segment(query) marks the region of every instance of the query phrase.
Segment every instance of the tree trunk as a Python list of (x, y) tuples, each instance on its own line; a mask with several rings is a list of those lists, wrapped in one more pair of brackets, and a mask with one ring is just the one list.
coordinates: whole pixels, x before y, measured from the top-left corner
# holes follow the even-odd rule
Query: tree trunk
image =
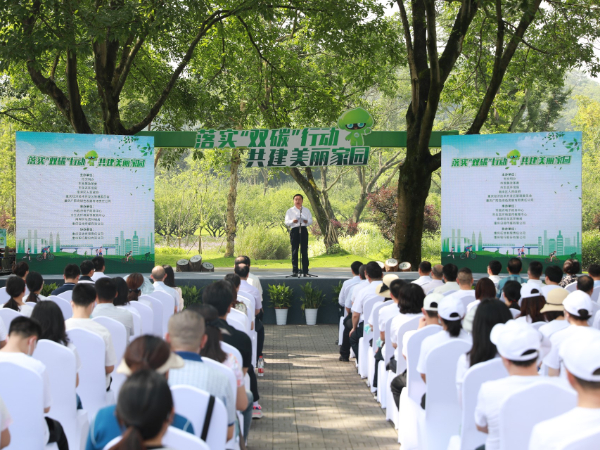
[(235, 239), (237, 230), (235, 212), (235, 208), (237, 197), (238, 172), (241, 161), (240, 154), (238, 149), (232, 149), (230, 176), (229, 191), (227, 198), (226, 233), (226, 243), (225, 257), (233, 257), (235, 249)]

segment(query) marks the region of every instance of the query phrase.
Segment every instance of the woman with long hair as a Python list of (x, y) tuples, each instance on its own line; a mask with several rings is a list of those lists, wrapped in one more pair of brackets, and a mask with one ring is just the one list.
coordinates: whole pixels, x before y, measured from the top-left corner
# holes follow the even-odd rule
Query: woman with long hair
[(40, 295), (44, 285), (44, 281), (42, 276), (40, 273), (32, 271), (27, 274), (26, 279), (26, 286), (29, 292), (25, 302), (31, 302), (36, 303), (41, 300), (45, 300), (48, 298)]
[(163, 281), (165, 285), (174, 289), (178, 293), (177, 312), (182, 311), (184, 307), (184, 303), (182, 293), (182, 289), (175, 284), (174, 269), (168, 264), (162, 266), (165, 271), (166, 276)]
[(518, 281), (514, 280), (508, 280), (503, 287), (501, 299), (503, 299), (506, 305), (509, 309), (514, 319), (520, 315), (521, 285)]
[(140, 273), (132, 273), (127, 277), (126, 281), (128, 288), (128, 294), (127, 299), (130, 301), (137, 301), (141, 294), (141, 287), (144, 282), (144, 276)]
[(524, 320), (529, 323), (542, 322), (546, 321), (544, 314), (540, 312), (546, 303), (545, 297), (542, 295), (541, 290), (537, 287), (529, 288), (529, 285), (523, 285), (521, 292), (521, 305), (520, 314), (517, 320)]
[(485, 277), (480, 279), (477, 283), (475, 287), (475, 296), (476, 300), (482, 300), (488, 298), (492, 298), (496, 297), (496, 288), (493, 282), (490, 278)]
[(129, 304), (129, 287), (126, 281), (121, 277), (114, 277), (113, 280), (117, 288), (117, 297), (113, 300), (113, 304), (118, 307), (121, 306), (125, 306)]
[(25, 292), (26, 288), (25, 281), (20, 277), (12, 275), (8, 277), (6, 283), (6, 292), (11, 298), (5, 303), (3, 307), (15, 310), (25, 316), (30, 317), (33, 310), (31, 306), (24, 303)]

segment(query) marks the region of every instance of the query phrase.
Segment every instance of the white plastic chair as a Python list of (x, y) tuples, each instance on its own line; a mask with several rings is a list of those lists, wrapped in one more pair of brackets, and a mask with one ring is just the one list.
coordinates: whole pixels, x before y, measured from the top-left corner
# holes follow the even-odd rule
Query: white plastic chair
[(69, 447), (75, 449), (85, 448), (85, 441), (87, 437), (89, 426), (88, 414), (86, 410), (77, 410), (76, 389), (76, 360), (74, 352), (66, 346), (45, 339), (38, 341), (33, 357), (45, 364), (49, 379), (52, 405), (48, 416), (60, 422), (68, 439)]
[(500, 450), (527, 450), (533, 427), (538, 423), (553, 418), (574, 408), (577, 403), (577, 396), (574, 390), (568, 389), (559, 385), (555, 382), (540, 380), (540, 382), (533, 384), (515, 392), (507, 394), (507, 398), (503, 402), (500, 409), (499, 422)]
[(569, 441), (561, 445), (557, 450), (588, 450), (597, 448), (600, 441), (600, 428), (596, 428), (583, 434), (570, 439)]
[(378, 373), (378, 385), (377, 400), (381, 405), (382, 409), (387, 408), (387, 391), (389, 388), (388, 376), (386, 367), (394, 353), (394, 349), (390, 342), (391, 328), (391, 324), (395, 316), (390, 318), (386, 321), (384, 333), (386, 340), (389, 342), (382, 348), (384, 360), (379, 362)]
[(14, 318), (22, 316), (23, 315), (19, 312), (14, 310), (13, 309), (0, 307), (0, 317), (3, 321), (6, 327), (7, 332), (9, 331), (10, 325), (12, 321)]
[[(359, 338), (358, 372), (362, 379), (363, 378), (367, 378), (368, 374), (368, 355), (369, 341), (373, 336), (373, 331), (372, 329), (367, 333), (363, 332), (363, 337)], [(383, 302), (383, 298), (378, 296), (378, 297), (371, 298), (365, 301), (363, 305), (364, 326), (367, 324), (372, 310), (377, 303)]]
[[(91, 319), (106, 327), (110, 332), (117, 362), (116, 367), (120, 363), (122, 359), (129, 341), (126, 328), (122, 323), (112, 318), (99, 316)], [(116, 397), (118, 397), (118, 393), (126, 378), (125, 375), (117, 373), (115, 369), (111, 374), (112, 379), (111, 388), (114, 392)]]
[(502, 362), (501, 358), (494, 358), (494, 359), (477, 364), (467, 370), (463, 381), (462, 394), (462, 416), (460, 436), (456, 435), (451, 438), (451, 444), (448, 448), (464, 450), (472, 450), (485, 444), (487, 435), (477, 430), (474, 418), (478, 395), (481, 385), (485, 382), (507, 377), (508, 373)]
[(73, 290), (68, 290), (64, 292), (63, 292), (57, 296), (69, 301), (67, 302), (69, 302), (72, 300), (72, 296)]
[[(171, 387), (175, 406), (175, 411), (179, 414), (185, 417), (192, 423), (196, 436), (200, 437), (203, 429), (210, 394), (197, 388), (185, 385), (177, 385)], [(211, 450), (224, 450), (226, 445), (228, 420), (226, 407), (220, 399), (216, 398), (208, 433), (205, 441)]]
[(596, 313), (594, 317), (592, 326), (597, 329), (600, 329), (600, 311), (596, 312)]
[(28, 302), (23, 302), (27, 305), (31, 306), (32, 308), (36, 308), (35, 307), (37, 304), (37, 302), (32, 302), (26, 301)]
[(59, 296), (50, 296), (47, 301), (51, 301), (58, 305), (62, 313), (65, 320), (72, 318), (73, 314), (73, 308), (72, 310), (71, 300), (67, 300), (63, 297)]
[(235, 309), (231, 309), (229, 314), (228, 315), (228, 320), (231, 316), (234, 320), (236, 320), (243, 324), (245, 329), (246, 334), (249, 334), (251, 330), (251, 322), (248, 316), (244, 314), (244, 313), (240, 311)]
[(2, 305), (9, 301), (10, 299), (10, 295), (6, 293), (6, 287), (2, 287), (1, 289), (0, 287), (0, 304)]
[[(197, 437), (190, 433), (178, 429), (172, 426), (169, 426), (162, 440), (162, 444), (167, 447), (179, 450), (210, 450), (207, 444)], [(103, 450), (109, 450), (119, 442), (122, 438), (120, 435), (112, 440), (105, 446)]]
[(577, 282), (574, 282), (570, 284), (566, 286), (565, 285), (565, 289), (570, 292), (575, 292), (577, 289)]
[(90, 331), (83, 329), (75, 328), (67, 331), (69, 338), (77, 348), (81, 360), (82, 366), (79, 372), (79, 377), (80, 381), (77, 390), (83, 405), (89, 414), (90, 421), (92, 421), (98, 410), (109, 404), (114, 403), (114, 395), (112, 391), (106, 392), (105, 359), (105, 344), (101, 337)]
[[(151, 308), (153, 312), (153, 324), (151, 333), (156, 336), (163, 338), (165, 333), (164, 332), (164, 325), (163, 318), (164, 312), (163, 303), (159, 300), (151, 296), (147, 295), (143, 295), (138, 298), (138, 302), (145, 301), (151, 303)], [(150, 334), (150, 330), (143, 332), (146, 334)]]
[(154, 317), (154, 313), (151, 307), (137, 301), (132, 301), (127, 305), (123, 307), (130, 310), (137, 311), (141, 318), (141, 334), (153, 334)]
[(389, 306), (391, 301), (387, 301), (375, 305), (372, 310), (373, 322), (373, 327), (372, 334), (373, 344), (367, 348), (367, 362), (368, 366), (367, 383), (371, 388), (371, 392), (374, 393), (378, 390), (374, 385), (374, 379), (376, 362), (374, 356), (378, 349), (376, 342), (380, 337), (379, 322), (379, 311), (384, 307)]
[(234, 356), (237, 360), (240, 366), (241, 368), (243, 364), (243, 360), (241, 354), (238, 349), (229, 344), (226, 343), (222, 341), (221, 340), (220, 345), (222, 350), (226, 353), (230, 353), (234, 355)]
[(242, 318), (238, 317), (237, 315), (229, 314), (227, 317), (226, 322), (231, 326), (237, 330), (242, 332), (248, 334), (247, 326), (246, 325)]
[(540, 321), (538, 322), (532, 323), (531, 326), (537, 330), (539, 330), (540, 327), (548, 323), (546, 322)]
[(57, 448), (56, 444), (48, 445), (44, 442), (46, 430), (46, 424), (44, 418), (44, 391), (43, 382), (39, 374), (32, 370), (9, 362), (0, 362), (0, 371), (3, 380), (18, 380), (19, 386), (26, 386), (26, 389), (16, 389), (13, 383), (8, 382), (0, 383), (0, 396), (3, 400), (13, 420), (10, 426), (11, 444), (6, 448), (18, 450), (40, 450), (52, 448)]
[(174, 298), (168, 293), (163, 291), (156, 290), (152, 293), (148, 295), (160, 301), (163, 307), (163, 330), (162, 337), (166, 334), (168, 330), (168, 322), (171, 316), (174, 314), (175, 302)]
[(133, 321), (133, 328), (132, 335), (129, 339), (130, 342), (134, 340), (142, 334), (142, 321), (141, 316), (138, 310), (134, 308), (127, 308), (119, 307), (125, 309), (131, 312)]

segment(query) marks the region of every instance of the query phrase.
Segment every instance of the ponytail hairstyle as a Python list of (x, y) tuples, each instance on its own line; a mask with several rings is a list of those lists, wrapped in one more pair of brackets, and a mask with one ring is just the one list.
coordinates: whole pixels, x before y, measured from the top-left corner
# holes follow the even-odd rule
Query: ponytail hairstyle
[(171, 350), (169, 344), (161, 338), (150, 335), (143, 335), (138, 337), (129, 344), (122, 358), (132, 373), (142, 370), (156, 370), (165, 364), (168, 360), (171, 354)]
[(9, 301), (5, 303), (4, 307), (12, 309), (20, 313), (20, 306), (15, 299), (23, 294), (25, 290), (25, 281), (21, 277), (17, 276), (9, 276), (6, 283), (6, 290), (7, 294), (11, 297)]
[(132, 374), (123, 384), (119, 393), (116, 409), (117, 420), (125, 429), (120, 442), (113, 446), (111, 450), (146, 450), (145, 441), (155, 438), (161, 433), (165, 424), (171, 422), (173, 410), (173, 400), (170, 388), (165, 377), (151, 370), (141, 370)]
[(173, 266), (167, 264), (162, 266), (165, 271), (166, 276), (163, 281), (166, 286), (174, 288), (176, 287)]
[(129, 291), (128, 296), (128, 300), (133, 301), (137, 301), (141, 293), (141, 287), (144, 281), (143, 275), (140, 273), (133, 273), (128, 276), (126, 280)]
[(39, 301), (33, 309), (31, 316), (31, 318), (38, 321), (41, 327), (41, 333), (38, 338), (50, 340), (59, 344), (67, 346), (69, 343), (69, 339), (66, 332), (65, 321), (63, 314), (59, 306), (52, 301)]
[(130, 303), (128, 298), (129, 292), (129, 288), (126, 281), (121, 277), (114, 277), (113, 280), (117, 288), (117, 295), (113, 302), (113, 306), (124, 306)]
[(207, 337), (207, 341), (205, 345), (201, 350), (201, 356), (204, 356), (222, 363), (227, 359), (227, 354), (222, 349), (220, 343), (222, 339), (222, 335), (217, 322), (219, 318), (217, 309), (211, 305), (206, 304), (204, 305), (193, 305), (191, 308), (205, 319), (205, 334)]
[(460, 319), (456, 320), (447, 320), (440, 317), (440, 318), (445, 325), (446, 325), (447, 331), (452, 338), (455, 338), (459, 336), (462, 329), (462, 322)]
[(17, 263), (14, 267), (12, 271), (12, 273), (18, 277), (22, 278), (26, 277), (25, 276), (29, 271), (29, 267), (27, 263), (23, 261)]
[(39, 298), (36, 292), (41, 290), (44, 284), (43, 276), (37, 272), (33, 271), (29, 272), (26, 278), (26, 284), (29, 291), (29, 294), (26, 300), (28, 302), (38, 303)]

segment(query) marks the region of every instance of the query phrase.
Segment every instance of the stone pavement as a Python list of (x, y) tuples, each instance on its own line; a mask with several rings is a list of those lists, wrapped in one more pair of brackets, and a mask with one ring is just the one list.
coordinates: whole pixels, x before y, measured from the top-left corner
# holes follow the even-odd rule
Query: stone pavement
[(357, 374), (354, 362), (344, 363), (338, 361), (339, 354), (337, 345), (338, 327), (333, 325), (304, 326), (284, 326), (266, 325), (265, 330), (265, 376), (259, 379), (260, 403), (264, 411), (264, 418), (252, 422), (248, 450), (357, 449), (399, 449), (397, 434), (392, 424), (385, 421), (385, 414), (373, 397), (365, 383)]

